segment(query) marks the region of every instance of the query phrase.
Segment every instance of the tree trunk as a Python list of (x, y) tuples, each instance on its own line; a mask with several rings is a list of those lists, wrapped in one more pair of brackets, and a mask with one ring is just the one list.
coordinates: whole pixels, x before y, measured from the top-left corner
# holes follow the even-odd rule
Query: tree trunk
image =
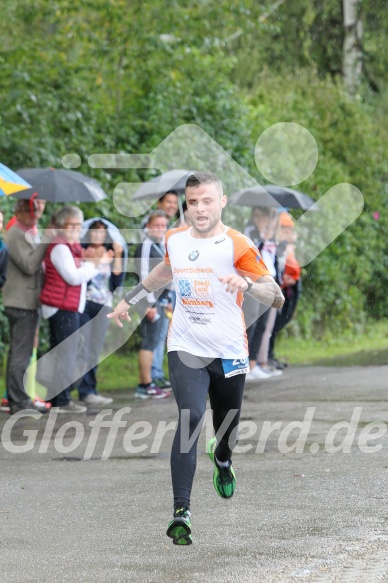
[(361, 47), (362, 33), (362, 23), (358, 16), (358, 8), (361, 0), (343, 0), (343, 20), (345, 32), (344, 36), (343, 57), (343, 74), (345, 86), (349, 94), (354, 94), (359, 86), (362, 68), (362, 51)]

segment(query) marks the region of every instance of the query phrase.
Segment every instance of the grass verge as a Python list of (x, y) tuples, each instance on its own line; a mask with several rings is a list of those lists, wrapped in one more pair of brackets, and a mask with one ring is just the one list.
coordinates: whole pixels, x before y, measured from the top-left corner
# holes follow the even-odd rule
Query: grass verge
[(279, 360), (284, 360), (289, 363), (295, 365), (349, 366), (367, 366), (388, 364), (388, 320), (382, 320), (378, 322), (376, 320), (361, 333), (356, 335), (346, 332), (340, 338), (320, 340), (280, 337), (276, 350), (276, 355)]
[[(340, 338), (321, 340), (280, 337), (276, 347), (276, 355), (279, 360), (287, 362), (291, 365), (302, 366), (367, 366), (388, 364), (388, 320), (383, 320), (379, 322), (375, 322), (361, 334), (355, 335), (345, 332)], [(114, 390), (134, 389), (138, 382), (138, 370), (137, 353), (131, 353), (127, 355), (120, 353), (114, 353), (100, 363), (98, 370), (98, 390), (104, 392)], [(0, 381), (0, 393), (4, 391), (4, 376)], [(45, 390), (38, 387), (38, 394), (44, 396)], [(166, 360), (165, 362), (165, 372), (167, 373)]]

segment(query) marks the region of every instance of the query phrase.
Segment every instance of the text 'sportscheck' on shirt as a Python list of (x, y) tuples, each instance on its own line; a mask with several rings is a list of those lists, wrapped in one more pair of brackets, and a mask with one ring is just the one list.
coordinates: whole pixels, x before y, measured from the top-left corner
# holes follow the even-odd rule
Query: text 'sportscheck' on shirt
[(171, 265), (177, 300), (173, 318), (168, 337), (168, 351), (182, 350), (198, 356), (218, 358), (245, 358), (248, 354), (248, 350), (244, 319), (242, 311), (243, 293), (227, 293), (219, 278), (235, 272), (249, 277), (254, 281), (269, 273), (252, 241), (240, 233), (227, 227), (223, 233), (209, 238), (194, 238), (189, 227), (168, 231), (166, 238), (166, 253), (165, 262)]

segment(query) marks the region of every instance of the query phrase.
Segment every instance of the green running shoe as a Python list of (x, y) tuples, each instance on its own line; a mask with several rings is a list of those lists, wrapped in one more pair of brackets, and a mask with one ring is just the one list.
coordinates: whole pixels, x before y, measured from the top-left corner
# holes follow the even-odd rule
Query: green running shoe
[(178, 545), (188, 545), (192, 544), (191, 531), (191, 515), (190, 510), (186, 507), (177, 509), (174, 513), (174, 516), (172, 520), (168, 525), (167, 531), (166, 533), (168, 537), (173, 539), (173, 544)]
[(191, 535), (187, 535), (185, 536), (177, 539), (173, 539), (173, 544), (176, 545), (182, 545), (182, 546), (186, 545), (191, 545), (192, 543), (192, 539)]
[(216, 437), (212, 437), (207, 444), (207, 452), (211, 460), (214, 464), (213, 484), (217, 494), (223, 498), (231, 498), (233, 495), (236, 488), (236, 476), (231, 464), (226, 468), (219, 467), (216, 462), (215, 457), (215, 451), (217, 444)]

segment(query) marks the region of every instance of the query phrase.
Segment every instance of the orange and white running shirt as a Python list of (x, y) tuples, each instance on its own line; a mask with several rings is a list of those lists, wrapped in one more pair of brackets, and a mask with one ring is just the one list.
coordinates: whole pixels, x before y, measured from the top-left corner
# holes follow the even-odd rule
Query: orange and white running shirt
[(190, 226), (169, 230), (166, 236), (166, 251), (165, 262), (171, 266), (177, 299), (167, 339), (168, 351), (184, 351), (197, 356), (228, 359), (245, 359), (248, 355), (248, 345), (245, 324), (242, 309), (243, 295), (240, 291), (232, 294), (225, 291), (225, 287), (218, 278), (234, 273), (249, 277), (254, 281), (269, 273), (257, 249), (249, 238), (228, 227), (222, 234), (208, 238), (193, 238)]

